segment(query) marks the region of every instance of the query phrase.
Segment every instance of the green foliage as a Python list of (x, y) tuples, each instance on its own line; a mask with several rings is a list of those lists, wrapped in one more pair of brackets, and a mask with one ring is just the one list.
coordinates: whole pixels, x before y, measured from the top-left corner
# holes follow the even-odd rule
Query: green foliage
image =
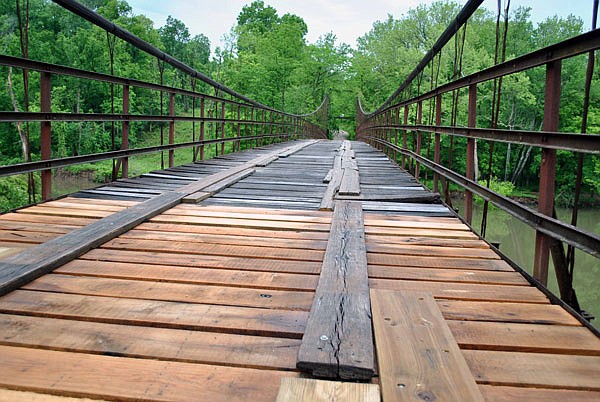
[[(201, 34), (194, 36), (182, 21), (170, 16), (163, 27), (155, 28), (152, 20), (142, 15), (134, 15), (126, 0), (82, 0), (85, 4), (121, 26), (191, 66), (245, 95), (269, 106), (298, 114), (311, 113), (329, 96), (328, 121), (330, 130), (342, 129), (354, 134), (354, 121), (357, 96), (366, 111), (373, 110), (389, 97), (419, 61), (462, 7), (458, 2), (440, 1), (415, 7), (405, 14), (374, 22), (371, 30), (358, 38), (356, 49), (339, 41), (333, 33), (326, 33), (314, 43), (307, 43), (308, 26), (300, 16), (289, 14), (280, 15), (276, 9), (260, 0), (249, 3), (242, 7), (224, 48), (212, 51), (208, 38)], [(48, 0), (31, 0), (29, 58), (105, 73), (111, 73), (110, 52), (105, 32)], [(540, 129), (543, 115), (544, 68), (538, 68), (503, 78), (498, 128), (530, 131)], [(479, 179), (486, 180), (490, 166), (493, 186), (509, 182), (515, 186), (515, 191), (537, 191), (541, 155), (539, 149), (496, 143), (491, 161), (488, 142), (478, 141)], [(582, 33), (583, 21), (571, 16), (565, 18), (553, 17), (533, 25), (529, 8), (519, 7), (511, 11), (506, 51), (508, 60)], [(52, 79), (52, 110), (58, 112), (121, 113), (122, 95), (120, 86), (115, 86), (114, 98), (109, 84), (55, 75)], [(52, 155), (57, 157), (104, 152), (121, 146), (121, 124), (53, 122)], [(192, 85), (188, 77), (120, 40), (115, 40), (113, 74), (190, 89)], [(467, 25), (461, 74), (466, 75), (494, 64), (496, 13), (478, 9)], [(581, 128), (582, 95), (587, 56), (581, 55), (563, 62), (560, 131), (579, 132)], [(453, 39), (403, 97), (413, 96), (456, 78)], [(0, 53), (21, 57), (15, 2), (0, 3)], [(10, 111), (14, 108), (7, 87), (9, 72), (18, 109), (25, 110), (24, 77), (22, 70), (0, 67), (0, 110)], [(158, 92), (131, 87), (130, 113), (156, 115), (168, 111), (168, 95), (161, 100)], [(571, 203), (577, 159), (573, 153), (559, 152), (556, 187), (560, 203)], [(6, 164), (24, 161), (16, 125), (3, 123), (0, 127), (0, 163)], [(442, 163), (464, 174), (465, 166), (466, 139), (454, 138), (451, 153), (450, 138), (442, 135)], [(160, 123), (131, 122), (129, 140), (132, 147), (159, 144)], [(490, 127), (493, 94), (493, 82), (478, 85), (477, 127)], [(600, 194), (600, 162), (597, 155), (584, 160), (584, 193)], [(587, 132), (600, 133), (600, 77), (594, 73)], [(160, 154), (133, 158), (130, 169), (133, 174), (160, 167)], [(108, 161), (88, 166), (68, 168), (75, 174), (90, 168), (98, 181), (109, 180), (113, 165)], [(39, 111), (39, 74), (30, 72), (29, 111)], [(467, 125), (467, 93), (463, 89), (458, 96), (457, 125)], [(39, 122), (28, 125), (33, 159), (39, 159)], [(442, 124), (450, 125), (451, 95), (443, 96)], [(191, 99), (176, 96), (176, 113), (190, 113)], [(424, 102), (423, 123), (430, 124), (433, 119), (433, 102)], [(178, 122), (177, 135), (187, 141), (191, 139), (191, 127)], [(432, 137), (423, 135), (422, 154), (431, 157)], [(191, 151), (176, 151), (176, 160), (184, 163), (191, 161)], [(196, 89), (212, 94), (214, 90), (198, 82)], [(413, 106), (409, 114), (409, 122), (416, 123), (416, 110)], [(414, 135), (409, 134), (409, 145), (414, 143)], [(500, 189), (506, 192), (510, 186), (503, 184)]]
[(0, 178), (0, 212), (4, 212), (16, 208), (21, 207), (28, 197), (27, 186), (27, 181), (25, 177), (19, 176), (12, 176)]
[[(508, 181), (500, 181), (495, 176), (490, 179), (489, 189), (501, 195), (506, 196), (511, 196), (515, 190), (515, 186), (512, 182)], [(487, 181), (481, 179), (479, 182), (480, 185), (487, 187)]]

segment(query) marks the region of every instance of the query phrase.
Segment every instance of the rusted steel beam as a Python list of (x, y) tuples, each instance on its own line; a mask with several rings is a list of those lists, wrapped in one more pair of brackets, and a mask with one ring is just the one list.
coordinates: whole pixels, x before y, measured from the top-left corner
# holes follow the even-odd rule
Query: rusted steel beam
[[(171, 92), (177, 95), (187, 96), (195, 98), (204, 98), (209, 100), (220, 101), (233, 105), (248, 106), (248, 102), (241, 102), (238, 100), (227, 99), (199, 92), (196, 92), (174, 87), (128, 78), (116, 76), (59, 65), (11, 56), (0, 54), (0, 65), (7, 66), (41, 72), (46, 72), (57, 75), (62, 75), (102, 82), (112, 83), (120, 85), (128, 85), (131, 87), (140, 88), (158, 91)], [(307, 114), (299, 115), (283, 112), (278, 112), (290, 116), (295, 116), (304, 119), (316, 113), (319, 109), (318, 107), (315, 111)], [(267, 107), (266, 110), (275, 110)]]
[[(127, 150), (129, 147), (129, 121), (122, 121), (122, 135), (121, 150)], [(129, 114), (130, 100), (130, 90), (128, 84), (123, 87), (123, 114)], [(122, 178), (128, 178), (128, 158), (121, 158), (122, 170)]]
[[(416, 144), (416, 153), (420, 155), (421, 153), (421, 149), (422, 135), (420, 131), (417, 131)], [(418, 102), (417, 105), (417, 124), (421, 124), (422, 122), (422, 102)], [(419, 177), (420, 169), (420, 165), (417, 161), (415, 169), (415, 177), (418, 181)]]
[(525, 145), (529, 145), (547, 148), (594, 154), (600, 154), (600, 135), (588, 134), (590, 135), (583, 135), (575, 133), (563, 133), (540, 131), (507, 130), (484, 128), (477, 128), (442, 126), (416, 125), (397, 125), (399, 126), (389, 127), (398, 130), (419, 130), (434, 133), (438, 133), (470, 138), (489, 140), (500, 142)]
[[(225, 129), (226, 129), (224, 121), (225, 121), (225, 102), (221, 103), (221, 139), (224, 140), (225, 138)], [(225, 141), (221, 142), (221, 155), (225, 154)]]
[[(396, 125), (400, 124), (400, 108), (396, 108), (395, 111), (395, 120), (394, 124)], [(398, 130), (394, 130), (395, 134), (395, 142), (394, 140), (395, 145), (399, 145), (399, 134)], [(398, 156), (397, 151), (394, 150), (394, 162), (397, 163), (398, 161)]]
[[(477, 92), (477, 85), (475, 84), (469, 86), (468, 99), (468, 127), (475, 127), (476, 125)], [(475, 174), (475, 139), (471, 138), (467, 138), (466, 171), (466, 177), (471, 180), (474, 180)], [(465, 220), (470, 224), (472, 223), (473, 207), (473, 194), (467, 190), (465, 192)]]
[[(146, 115), (118, 114), (84, 113), (42, 112), (0, 112), (0, 122), (18, 122), (33, 121), (48, 122), (55, 121), (78, 122), (86, 121), (93, 122), (108, 122), (113, 121), (117, 122), (130, 121), (153, 121), (157, 122), (186, 121), (193, 121), (222, 123), (236, 123), (245, 122), (250, 124), (259, 125), (272, 124), (277, 126), (281, 126), (282, 122), (274, 122), (252, 121), (233, 119), (226, 119), (219, 117), (207, 117)], [(291, 123), (285, 123), (287, 127)]]
[(205, 151), (204, 147), (205, 135), (205, 120), (204, 122), (205, 114), (205, 98), (201, 98), (201, 103), (200, 108), (201, 106), (200, 115), (201, 119), (202, 119), (200, 123), (200, 137), (199, 139), (202, 144), (200, 146), (200, 159), (204, 161), (204, 155)]
[(405, 148), (398, 147), (391, 143), (383, 141), (372, 136), (364, 139), (371, 141), (382, 143), (387, 146), (393, 147), (400, 153), (410, 158), (417, 159), (425, 166), (450, 180), (487, 200), (501, 209), (537, 230), (549, 236), (571, 245), (600, 259), (600, 236), (583, 230), (528, 208), (477, 183), (447, 168), (417, 154)]
[[(405, 105), (404, 108), (404, 114), (403, 121), (405, 126), (408, 126), (409, 105)], [(403, 131), (402, 147), (406, 149), (407, 147), (407, 131), (405, 128)], [(406, 169), (406, 159), (404, 154), (402, 154), (402, 169)]]
[[(169, 117), (175, 117), (175, 94), (171, 92), (169, 95)], [(169, 144), (172, 145), (174, 144), (175, 121), (171, 120), (169, 123)], [(170, 149), (168, 152), (168, 163), (169, 167), (174, 167), (174, 150)]]
[[(557, 61), (547, 64), (546, 73), (546, 82), (543, 127), (543, 131), (557, 131), (559, 122), (561, 79), (561, 61)], [(548, 216), (552, 216), (554, 208), (554, 202), (556, 163), (556, 150), (546, 148), (542, 148), (542, 159), (540, 169), (540, 180), (539, 185), (538, 208), (539, 212)], [(538, 231), (536, 234), (533, 277), (545, 285), (547, 284), (549, 257), (550, 251), (551, 239), (543, 233)]]
[(247, 103), (233, 100), (224, 99), (206, 94), (168, 86), (127, 78), (89, 71), (65, 66), (48, 63), (6, 55), (0, 55), (0, 65), (8, 66), (42, 72), (47, 72), (52, 74), (61, 75), (123, 85), (129, 85), (134, 87), (159, 91), (169, 91), (178, 94), (198, 98), (204, 97), (213, 100), (222, 100), (231, 104), (247, 105)]
[[(241, 151), (241, 149), (240, 144), (241, 144), (240, 140), (237, 140), (235, 143), (234, 151), (235, 149), (237, 152)], [(237, 123), (237, 137), (240, 138), (241, 134), (241, 123)], [(241, 107), (239, 106), (237, 106), (237, 119), (240, 120), (241, 120)]]
[[(434, 156), (434, 162), (438, 164), (440, 163), (441, 143), (440, 133), (436, 131), (435, 133)], [(436, 96), (435, 112), (435, 116), (436, 126), (441, 126), (442, 104), (442, 95)], [(434, 173), (434, 192), (437, 193), (439, 192), (439, 177), (438, 173)]]
[[(40, 78), (40, 108), (41, 112), (46, 113), (51, 112), (51, 74), (43, 71)], [(51, 159), (51, 121), (43, 121), (41, 124), (40, 151), (41, 159), (42, 161)], [(52, 176), (52, 170), (43, 170), (41, 173), (42, 195), (42, 199), (47, 200), (51, 198)]]

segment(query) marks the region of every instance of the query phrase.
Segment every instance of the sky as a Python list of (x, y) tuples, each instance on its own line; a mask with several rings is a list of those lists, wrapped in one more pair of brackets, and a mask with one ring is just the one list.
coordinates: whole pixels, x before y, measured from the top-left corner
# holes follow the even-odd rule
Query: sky
[[(264, 0), (265, 4), (274, 7), (280, 15), (292, 13), (302, 17), (308, 26), (307, 40), (313, 44), (320, 36), (330, 32), (335, 33), (339, 41), (355, 47), (357, 38), (368, 32), (375, 21), (386, 19), (389, 13), (398, 18), (419, 4), (430, 4), (434, 0), (274, 0)], [(193, 36), (202, 33), (210, 39), (212, 51), (217, 46), (223, 47), (223, 35), (228, 33), (235, 24), (238, 15), (245, 4), (249, 4), (253, 0), (127, 0), (133, 9), (134, 14), (143, 14), (155, 21), (155, 27), (163, 26), (168, 14), (184, 22)], [(592, 0), (511, 0), (511, 9), (515, 9), (520, 5), (532, 7), (532, 20), (537, 23), (552, 15), (566, 16), (572, 14), (583, 19), (587, 30), (591, 26)], [(485, 0), (483, 6), (491, 10), (496, 10), (497, 0)]]

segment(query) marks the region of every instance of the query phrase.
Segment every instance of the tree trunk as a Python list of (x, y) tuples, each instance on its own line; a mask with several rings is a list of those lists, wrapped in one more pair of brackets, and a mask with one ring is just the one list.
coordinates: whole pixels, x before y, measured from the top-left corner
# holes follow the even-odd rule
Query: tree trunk
[[(23, 158), (24, 162), (30, 162), (30, 143), (25, 131), (23, 129), (23, 122), (16, 122), (16, 127), (20, 138), (22, 150)], [(8, 67), (7, 88), (10, 96), (12, 105), (15, 112), (19, 112), (18, 104), (15, 96), (13, 87), (12, 78), (12, 67)]]
[(511, 143), (508, 143), (506, 155), (505, 167), (504, 180), (504, 181), (508, 181), (508, 173), (510, 165), (511, 151)]

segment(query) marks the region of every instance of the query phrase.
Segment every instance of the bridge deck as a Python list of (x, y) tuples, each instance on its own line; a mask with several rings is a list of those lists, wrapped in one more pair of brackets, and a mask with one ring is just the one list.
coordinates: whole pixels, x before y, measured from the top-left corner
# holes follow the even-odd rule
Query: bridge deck
[[(150, 200), (222, 173), (223, 179), (199, 189), (208, 198), (198, 203), (181, 203), (148, 217), (143, 222), (0, 297), (0, 400), (32, 400), (44, 393), (50, 402), (64, 397), (129, 400), (277, 400), (324, 400), (334, 394), (338, 400), (379, 400), (380, 390), (384, 400), (600, 400), (600, 340), (562, 307), (554, 305), (443, 205), (414, 201), (432, 199), (431, 194), (379, 152), (360, 142), (343, 151), (344, 142), (320, 142), (293, 149), (285, 143), (157, 172), (0, 216), (0, 268), (9, 269), (8, 264), (66, 236)], [(332, 185), (323, 181), (344, 151), (358, 169), (361, 191), (359, 196), (338, 196), (338, 203), (362, 203), (362, 223), (354, 240), (363, 241), (367, 265), (377, 359), (376, 376), (366, 384), (336, 381), (312, 383), (295, 368), (308, 321), (315, 319), (310, 312), (328, 260), (341, 238), (330, 229), (339, 224), (340, 214), (320, 209)], [(339, 260), (357, 261), (355, 249), (334, 256)], [(235, 169), (246, 169), (228, 176), (223, 173)]]

